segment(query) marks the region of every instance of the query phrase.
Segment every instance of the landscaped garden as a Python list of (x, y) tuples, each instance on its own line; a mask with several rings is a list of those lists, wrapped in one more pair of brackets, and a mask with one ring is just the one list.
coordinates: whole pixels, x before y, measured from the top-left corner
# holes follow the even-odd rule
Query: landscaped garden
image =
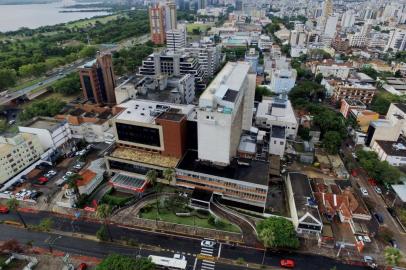
[(206, 228), (234, 232), (240, 232), (239, 228), (225, 220), (217, 218), (212, 215), (207, 211), (194, 209), (188, 206), (187, 199), (182, 197), (170, 198), (162, 199), (155, 203), (150, 204), (141, 209), (139, 216), (142, 218), (147, 219), (156, 220), (186, 225)]

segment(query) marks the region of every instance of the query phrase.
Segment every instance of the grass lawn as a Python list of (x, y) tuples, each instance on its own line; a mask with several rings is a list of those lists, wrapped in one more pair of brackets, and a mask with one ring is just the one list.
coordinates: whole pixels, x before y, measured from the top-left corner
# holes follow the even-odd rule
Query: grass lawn
[(202, 32), (206, 32), (208, 28), (212, 27), (214, 25), (212, 24), (204, 24), (195, 23), (191, 24), (187, 24), (187, 32), (192, 34), (194, 29), (198, 29)]
[(110, 21), (116, 19), (119, 15), (117, 14), (113, 14), (115, 15), (108, 15), (104, 17), (95, 18), (84, 20), (77, 21), (69, 23), (66, 25), (68, 28), (72, 28), (76, 27), (81, 28), (91, 25), (93, 25), (98, 21), (103, 24)]
[[(193, 226), (194, 224), (198, 227), (220, 230), (232, 232), (240, 232), (239, 228), (233, 224), (232, 224), (225, 220), (221, 220), (225, 225), (221, 228), (216, 227), (213, 225), (208, 223), (208, 218), (200, 218), (196, 216), (195, 217), (191, 216), (176, 216), (175, 213), (164, 208), (160, 210), (158, 216), (159, 220), (173, 223), (188, 225)], [(155, 204), (152, 209), (145, 213), (140, 213), (140, 218), (155, 220), (157, 216), (157, 212)]]

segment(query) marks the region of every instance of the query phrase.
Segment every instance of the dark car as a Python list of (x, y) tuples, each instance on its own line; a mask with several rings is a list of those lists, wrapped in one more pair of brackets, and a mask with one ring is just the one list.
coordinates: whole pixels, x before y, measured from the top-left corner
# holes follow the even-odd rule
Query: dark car
[(397, 248), (398, 248), (398, 245), (395, 239), (391, 239), (390, 241), (389, 239), (389, 243), (390, 243), (392, 247)]
[(392, 217), (396, 217), (396, 213), (394, 209), (390, 207), (387, 207), (388, 212), (389, 212)]
[(77, 269), (80, 270), (86, 270), (87, 268), (87, 264), (85, 263), (81, 263), (78, 267)]
[(50, 168), (53, 166), (48, 163), (46, 162), (41, 162), (39, 165), (44, 167), (46, 168)]
[(384, 223), (384, 219), (382, 215), (379, 213), (374, 213), (374, 216), (380, 224), (383, 224)]

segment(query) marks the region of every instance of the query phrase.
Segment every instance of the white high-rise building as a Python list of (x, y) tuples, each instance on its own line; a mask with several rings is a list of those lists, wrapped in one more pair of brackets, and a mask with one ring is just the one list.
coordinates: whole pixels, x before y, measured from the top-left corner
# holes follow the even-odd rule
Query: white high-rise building
[(184, 50), (192, 55), (197, 58), (200, 65), (204, 72), (204, 77), (208, 79), (212, 78), (217, 71), (220, 65), (221, 61), (221, 45), (217, 45), (210, 43), (199, 42), (201, 43), (193, 43)]
[(187, 43), (187, 34), (186, 27), (183, 25), (178, 25), (177, 29), (167, 30), (166, 35), (167, 49), (171, 51), (177, 51), (185, 48)]
[(389, 39), (385, 49), (385, 51), (391, 49), (396, 52), (397, 51), (405, 51), (406, 49), (406, 30), (404, 29), (397, 29), (395, 30), (390, 32)]
[(224, 166), (230, 164), (230, 160), (235, 156), (239, 145), (242, 129), (251, 127), (254, 101), (256, 74), (249, 74), (250, 64), (245, 62), (228, 62), (202, 94), (199, 100), (199, 107), (197, 111), (198, 135), (198, 159)]
[(361, 33), (355, 33), (351, 35), (350, 35), (349, 39), (349, 43), (351, 47), (354, 47), (361, 48), (366, 46), (367, 38), (367, 36)]
[(327, 18), (323, 34), (324, 37), (331, 38), (331, 39), (334, 38), (335, 34), (336, 34), (336, 30), (338, 21), (338, 15), (332, 15)]
[(341, 27), (344, 28), (348, 28), (354, 26), (355, 22), (355, 14), (354, 10), (347, 10), (343, 15), (341, 19)]

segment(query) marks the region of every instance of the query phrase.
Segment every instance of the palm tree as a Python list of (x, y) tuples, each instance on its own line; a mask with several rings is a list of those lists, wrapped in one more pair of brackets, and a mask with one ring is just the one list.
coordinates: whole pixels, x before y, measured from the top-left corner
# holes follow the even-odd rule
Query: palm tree
[(159, 208), (158, 195), (159, 191), (158, 190), (160, 187), (159, 183), (157, 181), (157, 172), (154, 170), (149, 170), (146, 175), (146, 178), (149, 183), (153, 186), (155, 190), (156, 200), (155, 199), (156, 203), (157, 214), (156, 219), (156, 224), (158, 224), (157, 219), (158, 221)]
[(101, 219), (103, 220), (104, 226), (105, 226), (107, 230), (109, 235), (110, 241), (113, 241), (112, 237), (108, 224), (108, 219), (112, 211), (111, 207), (107, 204), (100, 204), (97, 208), (96, 212), (96, 216)]
[(7, 201), (7, 205), (10, 211), (16, 212), (16, 213), (23, 224), (24, 228), (27, 228), (27, 226), (22, 216), (18, 210), (19, 204), (18, 200), (15, 198), (11, 198)]
[(167, 182), (169, 183), (173, 180), (174, 174), (174, 170), (172, 168), (168, 168), (166, 169), (165, 169), (163, 173), (165, 180), (169, 181)]
[(82, 176), (78, 174), (73, 174), (69, 176), (67, 181), (68, 187), (69, 189), (73, 189), (76, 195), (77, 194), (79, 197), (80, 193), (77, 183), (77, 179), (78, 180), (82, 179)]
[(155, 186), (157, 183), (157, 172), (154, 170), (149, 170), (146, 175), (146, 180), (152, 185), (150, 186)]

